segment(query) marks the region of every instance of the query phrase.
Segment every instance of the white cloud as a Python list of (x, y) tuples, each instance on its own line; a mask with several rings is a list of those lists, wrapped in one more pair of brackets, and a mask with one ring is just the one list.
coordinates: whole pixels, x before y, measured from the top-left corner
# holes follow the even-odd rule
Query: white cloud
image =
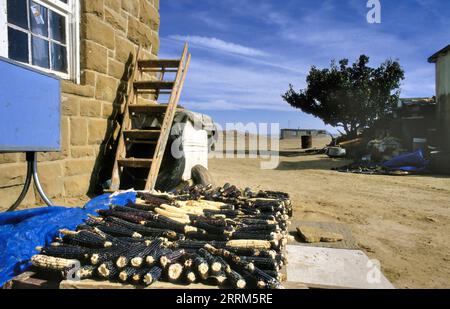
[(214, 61), (207, 60), (200, 58), (193, 58), (181, 100), (181, 104), (187, 108), (198, 110), (210, 111), (215, 110), (235, 110), (239, 111), (250, 110), (263, 110), (290, 111), (294, 110), (281, 98), (282, 94), (288, 90), (289, 83), (295, 80), (303, 81), (304, 77), (292, 72), (278, 72), (269, 67), (257, 67), (245, 65), (240, 65), (226, 64)]
[(247, 56), (267, 56), (268, 54), (261, 50), (256, 49), (237, 44), (231, 42), (227, 42), (217, 38), (213, 37), (206, 37), (191, 35), (184, 36), (182, 35), (170, 35), (169, 38), (177, 41), (188, 42), (191, 44), (206, 48), (212, 49), (228, 53)]

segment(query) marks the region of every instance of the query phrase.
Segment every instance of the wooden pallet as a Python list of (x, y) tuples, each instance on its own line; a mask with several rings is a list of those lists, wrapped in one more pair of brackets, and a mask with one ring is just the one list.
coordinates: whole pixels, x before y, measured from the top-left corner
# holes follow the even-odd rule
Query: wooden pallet
[[(154, 190), (168, 140), (173, 121), (189, 66), (191, 57), (186, 43), (180, 60), (141, 60), (139, 50), (129, 85), (129, 91), (121, 127), (120, 137), (111, 179), (111, 186), (108, 191), (116, 191), (120, 189), (137, 189)], [(141, 128), (134, 125), (133, 118), (141, 115), (159, 117), (163, 120), (159, 128)], [(139, 179), (146, 183), (143, 187), (139, 187), (135, 182), (130, 184), (123, 181), (124, 173), (134, 179)], [(137, 153), (132, 153), (131, 148), (136, 145), (144, 146), (144, 151)], [(163, 95), (169, 95), (169, 103), (161, 104), (157, 101)], [(140, 99), (144, 98), (149, 102), (148, 95), (155, 99), (148, 103), (142, 104)], [(169, 73), (175, 74), (174, 80), (164, 80)], [(157, 79), (147, 80), (150, 75)]]
[[(158, 290), (162, 289), (183, 290), (220, 289), (216, 286), (201, 284), (192, 284), (188, 285), (174, 284), (166, 282), (156, 282), (150, 287), (144, 288), (146, 287), (111, 282), (107, 281), (85, 280), (78, 281), (42, 279), (33, 272), (27, 272), (16, 277), (4, 285), (4, 289), (147, 289)], [(307, 289), (306, 285), (294, 282), (284, 282), (283, 287), (290, 289)]]

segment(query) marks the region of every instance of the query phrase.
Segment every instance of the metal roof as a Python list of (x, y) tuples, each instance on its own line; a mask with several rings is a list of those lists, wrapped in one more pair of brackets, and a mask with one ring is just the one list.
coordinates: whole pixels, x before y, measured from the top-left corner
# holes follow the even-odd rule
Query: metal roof
[(447, 46), (433, 55), (428, 59), (428, 62), (432, 63), (436, 63), (437, 59), (441, 56), (449, 51), (450, 51), (450, 45)]

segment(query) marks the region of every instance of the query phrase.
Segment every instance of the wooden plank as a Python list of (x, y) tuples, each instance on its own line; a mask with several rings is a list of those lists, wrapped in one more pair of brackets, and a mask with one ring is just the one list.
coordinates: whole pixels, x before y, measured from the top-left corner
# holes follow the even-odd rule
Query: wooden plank
[[(162, 114), (166, 112), (168, 107), (168, 104), (134, 104), (129, 106), (129, 109), (132, 114), (150, 114), (148, 115), (157, 114)], [(183, 110), (183, 108), (179, 106), (176, 110)]]
[(36, 274), (30, 271), (31, 272), (26, 272), (14, 278), (5, 284), (3, 288), (6, 289), (57, 289), (59, 286), (59, 282), (38, 278)]
[(302, 283), (295, 282), (291, 282), (287, 281), (289, 282), (285, 282), (282, 284), (285, 289), (289, 289), (294, 290), (292, 289), (299, 290), (304, 289), (308, 289), (310, 288), (306, 285)]
[(130, 105), (129, 109), (131, 113), (136, 114), (162, 114), (166, 112), (168, 107), (168, 104), (136, 104), (134, 105)]
[(188, 69), (190, 64), (191, 56), (188, 52), (188, 44), (185, 44), (178, 71), (175, 81), (173, 91), (170, 97), (169, 104), (161, 129), (162, 131), (155, 152), (154, 159), (146, 185), (145, 190), (152, 191), (155, 187), (163, 157), (169, 136), (175, 113), (181, 94)]
[(216, 286), (211, 286), (202, 284), (178, 285), (166, 282), (155, 282), (151, 287), (136, 286), (128, 284), (115, 283), (106, 281), (83, 280), (81, 281), (62, 281), (60, 284), (60, 289), (150, 289), (155, 290), (164, 289), (187, 290), (215, 289), (219, 288)]
[(122, 167), (141, 168), (150, 168), (152, 164), (153, 159), (144, 159), (132, 158), (128, 158), (126, 159), (119, 159), (118, 162), (119, 166)]
[(148, 68), (178, 68), (180, 63), (180, 59), (160, 59), (156, 60), (142, 60), (138, 62), (141, 69)]
[(393, 289), (393, 286), (367, 256), (361, 251), (355, 250), (335, 249), (287, 245), (287, 258), (289, 262), (287, 269), (288, 282), (296, 282), (304, 284), (311, 288), (356, 289)]
[(126, 130), (123, 132), (125, 139), (142, 140), (147, 140), (156, 139), (160, 136), (161, 132), (161, 130)]
[(169, 90), (173, 89), (174, 85), (174, 82), (164, 81), (135, 81), (133, 84), (136, 90)]

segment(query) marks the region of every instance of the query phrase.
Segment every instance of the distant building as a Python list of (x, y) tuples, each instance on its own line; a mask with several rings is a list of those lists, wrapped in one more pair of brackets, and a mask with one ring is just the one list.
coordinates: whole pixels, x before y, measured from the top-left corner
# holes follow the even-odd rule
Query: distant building
[(282, 129), (280, 135), (280, 139), (300, 139), (302, 135), (303, 136), (308, 135), (314, 136), (323, 135), (328, 135), (328, 133), (326, 130), (306, 129)]
[(438, 105), (437, 106), (437, 116), (440, 135), (441, 147), (450, 152), (450, 45), (449, 45), (436, 53), (428, 59), (429, 63), (436, 63), (436, 96)]
[(394, 112), (394, 119), (390, 126), (392, 135), (402, 139), (405, 147), (409, 150), (413, 150), (414, 146), (414, 140), (421, 139), (426, 140), (427, 144), (435, 146), (437, 143), (437, 130), (436, 111), (437, 107), (435, 98), (405, 98), (400, 100), (397, 108)]

